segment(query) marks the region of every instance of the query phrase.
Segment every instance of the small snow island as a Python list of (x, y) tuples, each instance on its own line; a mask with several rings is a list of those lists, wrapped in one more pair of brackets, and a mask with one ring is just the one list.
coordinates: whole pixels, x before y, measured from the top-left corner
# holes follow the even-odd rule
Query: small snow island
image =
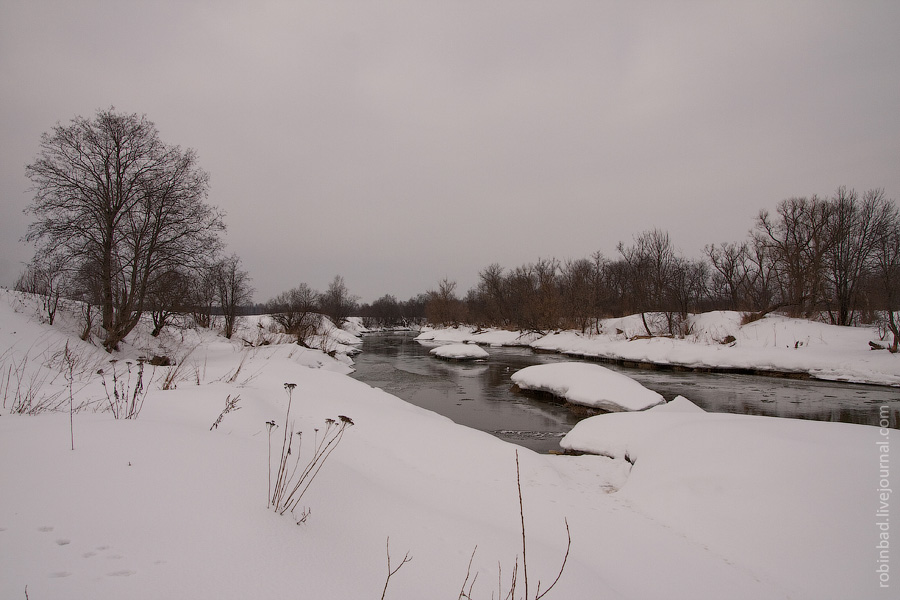
[(479, 346), (474, 344), (460, 343), (453, 343), (439, 346), (431, 350), (430, 354), (446, 360), (468, 361), (475, 360), (483, 360), (489, 358), (489, 353)]
[(599, 365), (580, 362), (560, 362), (530, 366), (520, 370), (512, 375), (511, 380), (520, 390), (548, 393), (569, 403), (609, 412), (636, 411), (642, 410), (664, 403), (665, 399), (658, 393), (648, 389), (629, 377)]

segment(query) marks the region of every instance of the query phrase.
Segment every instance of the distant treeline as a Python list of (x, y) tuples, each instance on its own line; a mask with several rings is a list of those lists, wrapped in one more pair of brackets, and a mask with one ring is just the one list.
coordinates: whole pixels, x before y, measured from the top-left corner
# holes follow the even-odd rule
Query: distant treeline
[[(425, 323), (444, 326), (467, 324), (530, 331), (547, 331), (563, 328), (589, 332), (603, 318), (642, 314), (648, 335), (681, 335), (687, 314), (715, 310), (742, 310), (752, 320), (775, 310), (794, 317), (825, 318), (837, 326), (877, 322), (897, 335), (897, 312), (900, 307), (900, 213), (894, 201), (886, 199), (882, 190), (871, 190), (862, 195), (841, 186), (831, 198), (798, 197), (780, 201), (774, 213), (760, 211), (746, 240), (706, 245), (702, 258), (691, 259), (680, 255), (666, 230), (652, 229), (636, 235), (630, 244), (620, 242), (613, 258), (597, 252), (588, 258), (562, 261), (552, 257), (509, 269), (494, 262), (479, 273), (477, 284), (463, 295), (458, 294), (456, 282), (444, 278), (436, 288), (402, 302), (388, 294), (369, 304), (358, 305), (338, 277), (324, 296), (301, 285), (292, 304), (314, 308), (340, 322), (349, 314), (360, 315), (367, 327), (401, 327)], [(291, 305), (288, 292), (257, 308), (271, 314)]]
[(445, 279), (426, 295), (425, 315), (430, 323), (441, 325), (468, 324), (540, 331), (567, 328), (588, 332), (600, 318), (652, 313), (664, 315), (664, 323), (645, 323), (648, 335), (663, 333), (682, 335), (682, 324), (689, 313), (721, 309), (745, 311), (750, 319), (777, 310), (794, 317), (826, 317), (833, 324), (850, 325), (884, 318), (884, 326), (898, 335), (895, 315), (900, 299), (900, 214), (895, 203), (885, 198), (882, 190), (870, 190), (861, 196), (843, 186), (830, 198), (811, 197), (791, 198), (779, 203), (774, 214), (761, 210), (746, 240), (707, 245), (700, 259), (689, 259), (679, 254), (666, 231), (654, 229), (638, 234), (630, 244), (618, 243), (616, 257), (607, 257), (598, 252), (589, 258), (561, 261), (551, 257), (508, 270), (494, 263), (480, 271), (478, 284), (461, 297), (456, 294), (456, 283)]

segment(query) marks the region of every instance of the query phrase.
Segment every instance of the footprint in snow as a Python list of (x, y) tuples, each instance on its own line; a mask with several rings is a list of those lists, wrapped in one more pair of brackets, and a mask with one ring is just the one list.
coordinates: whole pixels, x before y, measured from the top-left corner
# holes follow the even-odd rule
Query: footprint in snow
[(67, 577), (71, 575), (71, 573), (66, 571), (57, 571), (59, 572), (54, 572), (49, 574), (48, 577), (53, 578), (62, 578)]
[(38, 527), (38, 531), (44, 533), (48, 532), (52, 532), (55, 528), (52, 526), (40, 526), (42, 527)]
[(70, 544), (72, 540), (62, 538), (56, 540), (56, 544), (60, 546), (64, 546)]
[(114, 577), (125, 577), (130, 576), (136, 574), (136, 571), (126, 570), (118, 570), (120, 571), (115, 571), (107, 574), (107, 576)]

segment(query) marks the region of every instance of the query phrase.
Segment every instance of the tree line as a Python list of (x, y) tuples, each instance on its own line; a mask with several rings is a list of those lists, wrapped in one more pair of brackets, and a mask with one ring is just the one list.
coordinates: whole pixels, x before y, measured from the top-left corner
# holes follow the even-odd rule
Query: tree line
[(777, 310), (796, 317), (823, 318), (838, 326), (877, 322), (894, 334), (894, 351), (900, 336), (896, 312), (900, 303), (900, 211), (878, 188), (861, 194), (842, 186), (830, 197), (796, 197), (780, 201), (774, 213), (762, 209), (745, 241), (706, 245), (702, 258), (691, 259), (679, 254), (666, 230), (652, 229), (639, 234), (629, 244), (619, 242), (616, 255), (609, 258), (598, 252), (587, 258), (563, 261), (550, 257), (507, 270), (494, 262), (479, 273), (477, 284), (463, 296), (457, 295), (455, 282), (445, 279), (427, 293), (426, 315), (429, 322), (446, 326), (462, 323), (522, 330), (545, 331), (563, 328), (587, 332), (597, 327), (599, 318), (641, 314), (647, 335), (683, 335), (686, 318), (690, 313), (724, 309), (745, 312), (749, 320)]
[(350, 293), (342, 276), (337, 274), (324, 293), (320, 293), (305, 283), (280, 293), (266, 302), (252, 307), (252, 313), (269, 315), (282, 331), (297, 336), (298, 341), (302, 341), (314, 333), (319, 324), (319, 314), (327, 317), (340, 328), (350, 316), (360, 317), (363, 325), (370, 328), (407, 328), (424, 324), (427, 294), (420, 294), (405, 301), (398, 301), (394, 295), (386, 294), (371, 303), (359, 303), (358, 297)]

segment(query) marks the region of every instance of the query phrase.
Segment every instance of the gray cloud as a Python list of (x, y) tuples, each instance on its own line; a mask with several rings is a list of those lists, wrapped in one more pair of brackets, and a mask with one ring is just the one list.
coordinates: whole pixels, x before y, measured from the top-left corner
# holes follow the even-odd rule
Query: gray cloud
[(499, 2), (84, 2), (3, 2), (0, 6), (0, 154), (3, 206), (0, 283), (10, 286), (30, 251), (19, 242), (29, 219), (20, 213), (29, 201), (23, 167), (35, 157), (40, 134), (55, 124), (108, 106), (149, 115), (167, 142), (195, 148), (212, 181), (210, 201), (228, 212), (228, 246), (242, 257), (262, 300), (302, 281), (322, 290), (336, 273), (366, 301), (390, 292), (403, 299), (449, 276), (467, 290), (483, 267), (494, 261), (510, 267), (542, 257), (579, 258), (599, 249), (612, 256), (616, 243), (654, 226), (666, 228), (685, 253), (696, 257), (705, 243), (743, 239), (757, 212), (793, 195), (830, 194), (837, 186), (882, 187), (896, 200), (900, 191), (900, 40), (896, 37), (900, 6), (887, 2), (749, 2), (745, 3)]

